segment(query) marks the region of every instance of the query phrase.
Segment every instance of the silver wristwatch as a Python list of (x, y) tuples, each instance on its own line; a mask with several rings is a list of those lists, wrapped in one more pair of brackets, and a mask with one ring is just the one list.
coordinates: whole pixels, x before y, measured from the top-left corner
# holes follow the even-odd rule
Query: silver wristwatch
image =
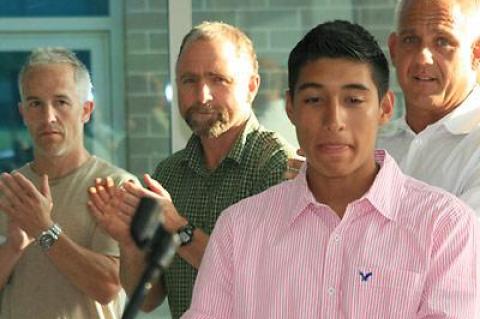
[(178, 235), (180, 240), (180, 246), (184, 246), (192, 242), (195, 228), (196, 228), (193, 224), (189, 223), (188, 224), (180, 228), (177, 232)]
[(53, 244), (57, 241), (59, 237), (62, 232), (62, 230), (58, 224), (53, 224), (50, 228), (40, 234), (36, 240), (41, 249), (45, 252), (49, 250)]

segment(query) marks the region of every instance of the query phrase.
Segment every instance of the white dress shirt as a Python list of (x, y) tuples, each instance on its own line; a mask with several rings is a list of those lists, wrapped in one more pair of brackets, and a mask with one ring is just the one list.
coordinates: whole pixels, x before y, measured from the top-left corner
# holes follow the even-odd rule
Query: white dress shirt
[(377, 140), (377, 147), (385, 149), (396, 159), (404, 173), (431, 184), (442, 188), (460, 197), (476, 211), (477, 217), (480, 217), (480, 87), (476, 86), (463, 103), (442, 119), (428, 126), (418, 134), (414, 133), (403, 118), (393, 122), (394, 129), (380, 134)]

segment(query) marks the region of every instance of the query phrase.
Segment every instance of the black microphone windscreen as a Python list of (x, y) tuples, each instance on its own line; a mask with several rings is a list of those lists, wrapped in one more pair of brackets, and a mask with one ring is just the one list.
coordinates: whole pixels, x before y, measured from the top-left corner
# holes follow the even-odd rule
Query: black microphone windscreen
[(139, 248), (144, 248), (149, 245), (154, 236), (158, 226), (162, 221), (161, 210), (156, 201), (156, 200), (150, 197), (142, 197), (137, 208), (132, 220), (130, 229), (131, 235), (134, 241)]

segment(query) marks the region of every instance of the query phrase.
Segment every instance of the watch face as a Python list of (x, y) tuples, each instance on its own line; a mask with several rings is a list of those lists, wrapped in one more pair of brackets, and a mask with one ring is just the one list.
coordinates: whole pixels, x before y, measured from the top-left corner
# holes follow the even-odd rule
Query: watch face
[(189, 224), (187, 224), (187, 225), (180, 229), (178, 233), (180, 241), (180, 245), (183, 246), (190, 243), (193, 239), (193, 235), (195, 227), (193, 225)]
[(42, 249), (47, 249), (51, 247), (55, 240), (50, 234), (45, 234), (40, 238), (39, 243)]
[(180, 232), (179, 235), (181, 244), (182, 243), (188, 243), (191, 238), (191, 236), (185, 232)]

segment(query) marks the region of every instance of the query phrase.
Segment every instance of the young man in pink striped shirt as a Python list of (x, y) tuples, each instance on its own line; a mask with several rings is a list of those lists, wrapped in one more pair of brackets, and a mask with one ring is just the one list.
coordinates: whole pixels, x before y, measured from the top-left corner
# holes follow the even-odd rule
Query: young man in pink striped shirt
[(480, 270), (478, 225), (472, 210), (454, 196), (404, 175), (387, 152), (374, 149), (378, 127), (390, 119), (393, 108), (393, 94), (388, 89), (389, 70), (387, 60), (374, 38), (362, 27), (342, 20), (317, 25), (298, 43), (291, 53), (288, 61), (289, 87), (287, 94), (287, 112), (296, 129), (299, 143), (306, 154), (306, 162), (297, 177), (240, 202), (223, 212), (216, 225), (201, 265), (190, 309), (183, 318), (383, 318), (478, 318)]

